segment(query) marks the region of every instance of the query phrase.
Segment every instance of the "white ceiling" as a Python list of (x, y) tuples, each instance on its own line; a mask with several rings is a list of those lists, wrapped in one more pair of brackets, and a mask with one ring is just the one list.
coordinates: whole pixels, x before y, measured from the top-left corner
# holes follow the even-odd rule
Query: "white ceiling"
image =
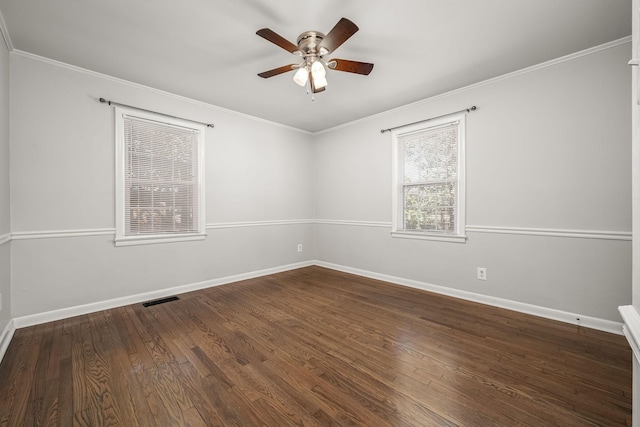
[[(404, 0), (384, 1), (362, 0), (242, 0), (0, 0), (0, 8), (12, 44), (15, 49), (134, 82), (311, 132), (319, 131), (448, 91), (631, 35), (631, 0)], [(292, 81), (293, 72), (262, 80), (256, 73), (299, 61), (293, 55), (256, 35), (258, 29), (267, 27), (294, 43), (301, 32), (312, 30), (327, 33), (343, 16), (358, 24), (360, 30), (336, 50), (334, 57), (374, 63), (375, 67), (369, 77), (329, 70), (327, 90), (317, 95), (315, 101)]]

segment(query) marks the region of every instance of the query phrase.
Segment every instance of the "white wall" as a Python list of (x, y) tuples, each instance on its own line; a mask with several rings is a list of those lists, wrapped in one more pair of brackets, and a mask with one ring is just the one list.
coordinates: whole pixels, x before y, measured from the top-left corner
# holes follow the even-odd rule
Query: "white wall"
[(10, 80), (9, 53), (0, 33), (0, 293), (2, 297), (2, 305), (0, 309), (0, 336), (11, 318), (11, 298), (10, 285), (11, 271), (10, 242), (9, 238), (10, 228), (10, 129), (9, 84)]
[[(312, 135), (164, 93), (44, 61), (21, 53), (11, 56), (11, 102), (12, 124), (11, 154), (12, 176), (12, 291), (13, 317), (19, 317), (46, 312), (297, 263), (314, 258), (311, 224), (307, 220), (312, 217)], [(114, 211), (114, 116), (112, 108), (96, 101), (99, 97), (196, 120), (215, 123), (215, 129), (206, 130), (206, 207), (207, 239), (203, 241), (115, 248), (113, 244)], [(307, 250), (297, 253), (297, 243), (302, 243)]]
[[(632, 77), (632, 86), (630, 98), (632, 117), (632, 138), (633, 142), (632, 157), (632, 163), (633, 175), (632, 179), (633, 221), (633, 230), (637, 231), (640, 230), (640, 93), (637, 92), (640, 87), (640, 66), (635, 67), (630, 67), (630, 73)], [(639, 314), (640, 312), (640, 238), (634, 238), (633, 243), (633, 251), (634, 255), (633, 266), (633, 306)], [(632, 23), (633, 27), (632, 42), (632, 51), (629, 59), (640, 59), (640, 0), (633, 0), (632, 12)], [(640, 408), (640, 392), (633, 395), (638, 397), (638, 405)], [(640, 330), (634, 332), (640, 336)], [(640, 415), (638, 419), (640, 423)]]
[[(316, 168), (314, 183), (316, 228), (319, 257), (326, 262), (372, 272), (619, 322), (618, 306), (631, 302), (631, 165), (630, 78), (627, 63), (631, 54), (629, 42), (559, 61), (417, 103), (317, 135), (314, 141)], [(396, 239), (390, 237), (391, 205), (391, 136), (379, 130), (474, 106), (479, 109), (467, 115), (467, 212), (468, 240), (466, 244)], [(487, 227), (535, 229), (536, 235), (485, 233), (469, 230)], [(580, 238), (574, 235), (583, 230), (614, 235), (623, 231), (623, 240)], [(478, 266), (487, 268), (488, 280), (484, 282), (475, 279)], [(545, 236), (564, 232), (572, 237)]]
[[(640, 352), (638, 344), (640, 340), (640, 241), (637, 234), (640, 229), (640, 100), (640, 93), (638, 95), (640, 67), (630, 67), (630, 73), (632, 77), (632, 83), (630, 100), (632, 121), (632, 226), (635, 236), (633, 240), (632, 305), (621, 306), (620, 310), (625, 324), (624, 331), (634, 355), (633, 362), (632, 391), (632, 423), (634, 427), (640, 426)], [(640, 0), (633, 0), (631, 12), (632, 20), (632, 46), (630, 58), (637, 60), (640, 56)]]

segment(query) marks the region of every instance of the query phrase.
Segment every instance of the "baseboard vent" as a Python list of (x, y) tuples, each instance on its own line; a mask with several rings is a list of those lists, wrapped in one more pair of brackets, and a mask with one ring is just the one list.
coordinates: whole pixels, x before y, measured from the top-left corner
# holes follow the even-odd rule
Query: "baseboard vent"
[(179, 300), (180, 299), (176, 296), (170, 296), (172, 297), (168, 297), (150, 301), (144, 302), (143, 305), (145, 307), (161, 304), (173, 301)]

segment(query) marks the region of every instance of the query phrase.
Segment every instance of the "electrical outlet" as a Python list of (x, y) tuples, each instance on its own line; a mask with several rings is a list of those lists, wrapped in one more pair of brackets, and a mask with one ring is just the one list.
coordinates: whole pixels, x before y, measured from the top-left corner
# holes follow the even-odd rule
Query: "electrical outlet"
[(486, 268), (482, 267), (478, 267), (477, 270), (477, 279), (480, 280), (486, 281), (487, 279), (487, 272)]
[(303, 247), (301, 243), (299, 245), (298, 243), (297, 250), (298, 252), (302, 252), (303, 251)]

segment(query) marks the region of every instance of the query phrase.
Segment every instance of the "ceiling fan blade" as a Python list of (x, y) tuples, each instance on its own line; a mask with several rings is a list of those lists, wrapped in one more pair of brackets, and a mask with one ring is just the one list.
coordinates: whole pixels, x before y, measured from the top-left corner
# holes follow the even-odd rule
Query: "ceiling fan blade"
[(271, 42), (284, 49), (292, 53), (300, 52), (297, 46), (284, 38), (268, 28), (264, 28), (257, 31), (256, 34)]
[[(375, 64), (348, 60), (338, 59), (331, 59), (328, 63), (330, 68), (335, 70), (366, 75), (368, 75), (372, 70)], [(336, 64), (332, 66), (334, 62)]]
[(271, 77), (287, 72), (291, 71), (298, 66), (295, 64), (290, 64), (288, 65), (282, 66), (274, 69), (259, 73), (258, 76), (262, 77), (263, 78), (267, 78)]
[(356, 32), (359, 30), (358, 26), (351, 21), (343, 17), (330, 31), (323, 40), (319, 46), (326, 48), (329, 52), (333, 52)]

